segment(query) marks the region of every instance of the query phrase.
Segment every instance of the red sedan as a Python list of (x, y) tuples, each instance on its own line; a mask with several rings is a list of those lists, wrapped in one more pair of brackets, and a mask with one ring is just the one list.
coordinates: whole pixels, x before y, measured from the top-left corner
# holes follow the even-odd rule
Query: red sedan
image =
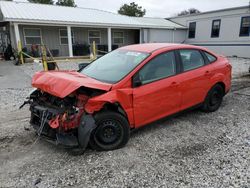
[(230, 90), (231, 84), (231, 67), (227, 59), (201, 47), (179, 44), (175, 44), (154, 43), (152, 44), (145, 44), (133, 45), (120, 48), (96, 60), (82, 70), (77, 71), (62, 71), (40, 72), (33, 77), (32, 84), (37, 89), (30, 95), (31, 125), (36, 129), (37, 133), (53, 140), (57, 143), (72, 147), (77, 147), (83, 149), (89, 144), (93, 148), (99, 150), (111, 150), (119, 148), (123, 146), (128, 142), (131, 129), (139, 128), (147, 124), (165, 117), (193, 107), (200, 107), (203, 111), (210, 112), (216, 111), (221, 105), (224, 95)]

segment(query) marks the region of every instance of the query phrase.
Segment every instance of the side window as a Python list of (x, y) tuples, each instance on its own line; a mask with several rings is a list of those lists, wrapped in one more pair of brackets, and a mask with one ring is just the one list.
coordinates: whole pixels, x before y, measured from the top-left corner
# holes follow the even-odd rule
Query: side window
[(171, 76), (176, 74), (176, 65), (175, 56), (174, 52), (168, 52), (159, 55), (146, 64), (139, 72), (139, 76), (142, 83), (143, 84), (145, 84)]
[(204, 53), (208, 59), (209, 63), (211, 63), (217, 60), (217, 58), (209, 53), (208, 52), (204, 52)]
[(187, 71), (195, 69), (204, 65), (205, 65), (204, 59), (203, 59), (202, 55), (199, 50), (179, 50), (183, 66), (183, 70), (184, 72)]

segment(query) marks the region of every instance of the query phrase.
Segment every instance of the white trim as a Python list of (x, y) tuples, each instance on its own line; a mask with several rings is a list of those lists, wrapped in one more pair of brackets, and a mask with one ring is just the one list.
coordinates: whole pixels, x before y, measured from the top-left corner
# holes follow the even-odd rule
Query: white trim
[[(113, 42), (113, 44), (120, 45), (124, 44), (124, 39), (125, 39), (124, 35), (124, 31), (113, 31), (112, 35), (113, 34), (112, 40)], [(113, 36), (116, 34), (114, 34), (115, 32), (119, 32), (123, 34), (123, 37), (117, 37)], [(114, 41), (115, 38), (122, 39), (123, 42), (121, 43), (115, 43), (115, 39)]]
[[(92, 38), (99, 38), (100, 39), (100, 43), (95, 42), (97, 43), (95, 44), (101, 44), (101, 31), (99, 30), (88, 30), (88, 44), (92, 45), (91, 44), (89, 39)], [(90, 32), (93, 32), (91, 31), (98, 32), (99, 32), (100, 36), (98, 37), (91, 37), (89, 36)]]
[(107, 34), (108, 44), (108, 52), (112, 51), (112, 30), (110, 26), (107, 30)]
[[(62, 38), (67, 39), (68, 39), (68, 35), (64, 36), (61, 36), (61, 31), (60, 33), (61, 30), (65, 30), (67, 34), (67, 28), (64, 29), (60, 28), (59, 27), (59, 44), (65, 46), (69, 45), (67, 44), (69, 43), (65, 44), (62, 44), (61, 40)], [(76, 42), (75, 41), (75, 38), (74, 33), (75, 32), (71, 31), (72, 37), (71, 35), (72, 43)]]
[(139, 42), (141, 45), (143, 40), (142, 37), (142, 32), (143, 32), (141, 28), (139, 31), (140, 32), (139, 35), (140, 39), (139, 37)]
[(67, 32), (68, 38), (68, 42), (69, 56), (72, 57), (73, 57), (73, 51), (72, 38), (71, 39), (72, 35), (71, 26), (67, 26)]
[[(159, 29), (174, 29), (174, 27), (170, 26), (159, 26), (153, 25), (155, 26), (149, 25), (137, 25), (119, 24), (109, 24), (109, 26), (107, 26), (107, 24), (92, 23), (88, 23), (80, 22), (79, 23), (75, 22), (71, 22), (51, 21), (45, 22), (47, 21), (32, 20), (28, 20), (24, 19), (21, 21), (17, 19), (6, 18), (5, 21), (14, 22), (25, 25), (41, 25), (50, 26), (48, 25), (57, 26), (65, 26), (69, 25), (73, 27), (84, 27), (90, 28), (88, 27), (97, 28), (108, 28), (108, 27), (124, 29), (138, 29), (142, 28)], [(182, 26), (179, 27), (175, 26), (175, 28), (182, 29), (186, 30), (187, 28), (188, 27)]]
[(16, 23), (14, 23), (14, 32), (16, 41), (16, 45), (18, 49), (18, 43), (21, 39), (20, 38), (19, 25)]
[[(35, 44), (37, 45), (41, 45), (42, 41), (42, 35), (41, 28), (30, 28), (24, 27), (23, 30), (23, 34), (25, 45), (34, 45), (32, 44), (28, 44), (26, 40), (26, 37), (33, 38), (40, 38), (40, 44)], [(26, 36), (25, 34), (25, 30), (33, 30), (31, 29), (38, 30), (39, 30), (40, 36)]]

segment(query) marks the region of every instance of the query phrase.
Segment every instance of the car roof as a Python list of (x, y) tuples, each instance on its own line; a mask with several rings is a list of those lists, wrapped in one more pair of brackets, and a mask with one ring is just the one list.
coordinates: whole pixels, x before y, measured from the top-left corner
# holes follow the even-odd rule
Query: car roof
[(189, 48), (205, 50), (204, 48), (196, 46), (184, 44), (168, 43), (145, 43), (143, 44), (138, 44), (126, 46), (119, 48), (121, 49), (135, 51), (143, 52), (147, 53), (151, 53), (158, 50), (163, 49), (170, 50), (182, 48)]

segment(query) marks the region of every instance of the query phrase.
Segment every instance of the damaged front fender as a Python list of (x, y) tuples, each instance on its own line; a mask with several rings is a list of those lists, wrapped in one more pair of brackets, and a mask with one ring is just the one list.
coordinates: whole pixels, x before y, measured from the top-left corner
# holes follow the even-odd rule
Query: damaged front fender
[(89, 99), (87, 103), (85, 105), (85, 111), (90, 114), (92, 114), (99, 111), (103, 108), (105, 104), (109, 103), (113, 104), (116, 103), (120, 104), (120, 105), (125, 112), (129, 121), (130, 125), (133, 125), (134, 124), (133, 105), (133, 94), (132, 89), (128, 88), (129, 89), (124, 89), (114, 90), (99, 96), (94, 97)]

